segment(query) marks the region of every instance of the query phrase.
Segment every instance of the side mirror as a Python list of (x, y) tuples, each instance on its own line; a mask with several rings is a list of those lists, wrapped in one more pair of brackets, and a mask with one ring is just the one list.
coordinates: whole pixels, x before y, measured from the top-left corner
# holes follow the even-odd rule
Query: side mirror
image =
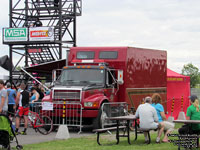
[(52, 82), (54, 83), (56, 80), (56, 70), (53, 70), (52, 73)]
[(119, 81), (118, 79), (117, 83), (120, 85), (121, 85), (125, 82), (122, 81)]
[(121, 85), (124, 83), (123, 76), (123, 70), (118, 70), (118, 75), (117, 82), (120, 86)]

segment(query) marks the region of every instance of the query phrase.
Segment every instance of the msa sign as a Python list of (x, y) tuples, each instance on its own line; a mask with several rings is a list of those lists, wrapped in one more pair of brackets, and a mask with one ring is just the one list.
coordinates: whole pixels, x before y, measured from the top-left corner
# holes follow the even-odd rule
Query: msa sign
[(4, 42), (8, 42), (21, 41), (27, 41), (28, 39), (28, 35), (27, 28), (5, 28), (3, 34), (3, 38)]

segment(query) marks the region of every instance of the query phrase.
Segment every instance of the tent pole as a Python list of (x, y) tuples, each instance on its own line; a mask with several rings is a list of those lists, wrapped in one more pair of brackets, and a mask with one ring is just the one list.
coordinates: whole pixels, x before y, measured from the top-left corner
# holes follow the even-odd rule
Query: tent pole
[(9, 81), (11, 85), (13, 84), (12, 79), (13, 81), (12, 76), (12, 68), (13, 70), (12, 65), (12, 45), (9, 45), (9, 53), (10, 57), (9, 55), (10, 59), (10, 62), (9, 67), (10, 65), (9, 70)]

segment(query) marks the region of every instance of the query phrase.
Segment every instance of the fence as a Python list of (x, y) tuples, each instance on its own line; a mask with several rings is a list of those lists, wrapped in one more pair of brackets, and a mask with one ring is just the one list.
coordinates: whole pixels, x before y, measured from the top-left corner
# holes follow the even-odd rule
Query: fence
[[(79, 129), (79, 133), (82, 132), (82, 112), (83, 108), (80, 102), (72, 102), (62, 101), (64, 102), (59, 101), (57, 102), (52, 102), (54, 103), (48, 102), (38, 102), (34, 103), (34, 105), (30, 107), (30, 111), (31, 110), (38, 113), (40, 116), (45, 115), (50, 116), (53, 121), (53, 125), (56, 126), (64, 124), (70, 127), (78, 127)], [(101, 118), (102, 122), (102, 126), (104, 129), (104, 126), (110, 126), (116, 124), (116, 122), (115, 121), (111, 121), (104, 119), (107, 117), (112, 117), (123, 116), (128, 114), (128, 104), (124, 102), (115, 102), (113, 103), (103, 103), (101, 108), (102, 112)]]
[(80, 129), (79, 132), (79, 134), (82, 130), (82, 106), (80, 103), (74, 102), (73, 103), (64, 101), (62, 102), (58, 101), (60, 102), (53, 102), (55, 103), (47, 102), (38, 102), (33, 104), (35, 105), (31, 105), (30, 110), (36, 112), (40, 115), (45, 115), (50, 116), (53, 121), (53, 125), (56, 126), (63, 124), (68, 126), (71, 127), (77, 127)]
[(128, 115), (128, 104), (124, 102), (115, 102), (111, 103), (103, 103), (101, 108), (102, 110), (101, 121), (102, 119), (102, 128), (104, 128), (106, 126), (110, 126), (116, 124), (116, 121), (114, 121), (106, 120), (106, 117), (112, 117), (123, 116)]

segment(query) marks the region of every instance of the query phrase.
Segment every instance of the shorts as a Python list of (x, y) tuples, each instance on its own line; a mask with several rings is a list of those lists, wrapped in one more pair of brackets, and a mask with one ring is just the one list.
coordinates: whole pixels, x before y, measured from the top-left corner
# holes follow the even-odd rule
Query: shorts
[(175, 124), (168, 121), (163, 121), (164, 127), (165, 132), (166, 131), (170, 130), (168, 131), (173, 131), (174, 129)]
[(3, 110), (2, 111), (0, 114), (2, 114), (7, 115), (7, 111)]
[(155, 122), (151, 125), (154, 125), (150, 128), (153, 129), (158, 129), (159, 127), (159, 123)]
[(28, 116), (29, 111), (29, 107), (22, 107), (20, 106), (17, 111), (16, 115), (17, 117)]
[(160, 123), (154, 122), (151, 123), (147, 125), (145, 124), (140, 124), (140, 128), (149, 129), (153, 129), (153, 130), (158, 128), (159, 124)]
[(12, 115), (10, 116), (14, 117), (14, 115), (15, 111), (13, 107), (14, 107), (14, 104), (8, 104), (8, 116)]

